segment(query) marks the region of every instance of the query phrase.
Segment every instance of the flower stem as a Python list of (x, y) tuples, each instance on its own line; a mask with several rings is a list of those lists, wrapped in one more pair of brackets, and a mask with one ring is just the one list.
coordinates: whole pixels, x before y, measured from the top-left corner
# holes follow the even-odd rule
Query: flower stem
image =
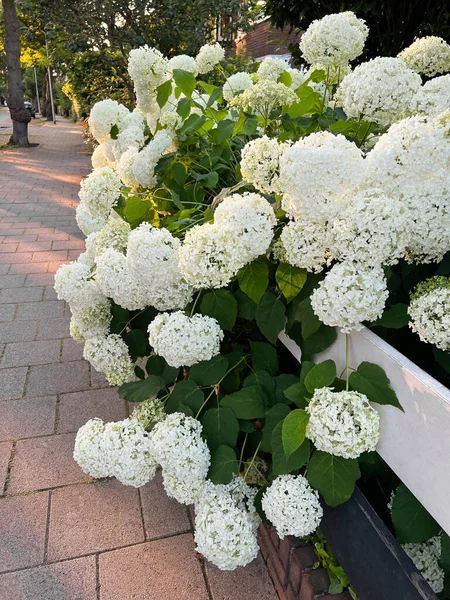
[(349, 354), (350, 336), (347, 332), (346, 335), (346, 365), (345, 369), (346, 373), (346, 391), (350, 390), (349, 389), (349, 369), (350, 371), (349, 364)]
[(260, 448), (261, 443), (260, 441), (253, 456), (244, 474), (243, 479), (245, 481), (249, 471), (253, 464), (255, 460), (257, 455)]
[(243, 458), (243, 455), (247, 440), (248, 436), (248, 433), (246, 433), (245, 436), (241, 450), (239, 461), (239, 471), (240, 471)]
[(194, 313), (195, 308), (201, 294), (201, 290), (199, 290), (195, 299), (190, 313), (190, 316), (191, 318)]

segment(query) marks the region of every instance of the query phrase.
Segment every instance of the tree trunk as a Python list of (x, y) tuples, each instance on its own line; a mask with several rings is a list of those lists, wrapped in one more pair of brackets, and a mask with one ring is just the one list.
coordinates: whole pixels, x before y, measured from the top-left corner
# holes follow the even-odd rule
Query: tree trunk
[(20, 61), (20, 55), (21, 51), (20, 42), (20, 26), (16, 11), (14, 0), (2, 0), (5, 28), (5, 45), (7, 66), (8, 84), (8, 97), (7, 101), (13, 123), (13, 130), (12, 141), (18, 145), (23, 147), (29, 145), (28, 136), (28, 124), (31, 119), (31, 114), (24, 106), (24, 89)]

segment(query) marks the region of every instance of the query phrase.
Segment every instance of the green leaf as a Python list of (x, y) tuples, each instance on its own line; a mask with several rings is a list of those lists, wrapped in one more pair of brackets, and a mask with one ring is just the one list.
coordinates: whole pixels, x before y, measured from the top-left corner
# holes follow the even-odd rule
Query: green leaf
[(122, 384), (118, 390), (120, 397), (130, 402), (141, 402), (157, 395), (159, 391), (165, 387), (165, 383), (160, 376), (151, 375), (144, 380)]
[(290, 409), (284, 404), (276, 404), (266, 412), (264, 425), (262, 429), (261, 450), (267, 452), (272, 452), (272, 434), (276, 425), (284, 420), (286, 416), (290, 413)]
[(383, 405), (391, 405), (396, 407), (403, 411), (395, 392), (390, 386), (390, 382), (384, 370), (378, 365), (367, 362), (361, 362), (357, 369), (350, 374), (349, 381), (351, 388), (367, 396), (369, 401)]
[(191, 98), (193, 92), (197, 84), (196, 79), (193, 74), (180, 69), (174, 69), (173, 74), (174, 79), (177, 86), (181, 91), (187, 98)]
[(371, 326), (379, 326), (387, 328), (395, 329), (399, 329), (407, 325), (409, 321), (409, 316), (407, 312), (408, 306), (405, 304), (399, 303), (390, 307), (384, 311), (382, 315), (378, 320), (371, 323)]
[(252, 300), (258, 305), (267, 288), (269, 283), (269, 269), (266, 260), (260, 257), (251, 263), (242, 268), (238, 273), (238, 278), (240, 289)]
[(300, 302), (298, 305), (296, 313), (296, 318), (301, 322), (302, 332), (302, 336), (304, 340), (308, 339), (312, 335), (318, 331), (322, 324), (318, 317), (314, 313), (311, 305), (310, 296)]
[(210, 450), (214, 450), (219, 446), (224, 444), (228, 446), (235, 447), (239, 431), (239, 422), (231, 409), (224, 407), (209, 409), (205, 412), (201, 420), (203, 427), (203, 433), (207, 440)]
[(194, 171), (192, 171), (191, 174), (196, 181), (201, 181), (206, 188), (213, 188), (217, 186), (219, 178), (218, 172), (214, 171), (205, 174), (201, 174)]
[(447, 352), (439, 349), (435, 347), (434, 346), (432, 350), (435, 359), (438, 364), (448, 372), (450, 373), (450, 352)]
[(282, 83), (288, 87), (290, 87), (292, 83), (292, 77), (288, 70), (286, 70), (279, 76), (278, 81), (280, 83)]
[(234, 475), (238, 472), (239, 466), (234, 449), (226, 445), (219, 445), (211, 454), (211, 463), (208, 475), (209, 479), (216, 485), (221, 484), (227, 484), (232, 480)]
[(238, 419), (255, 419), (264, 417), (266, 409), (266, 396), (259, 385), (245, 387), (233, 394), (225, 396), (221, 401), (221, 406), (231, 408)]
[(297, 92), (300, 98), (299, 102), (294, 103), (289, 106), (286, 111), (291, 118), (295, 118), (318, 111), (322, 103), (320, 95), (309, 86), (302, 85)]
[(396, 533), (396, 537), (400, 543), (410, 543), (423, 542), (438, 534), (441, 528), (434, 519), (403, 483), (397, 489), (393, 499), (391, 514)]
[(286, 459), (282, 438), (282, 433), (283, 423), (279, 422), (273, 429), (271, 444), (272, 446), (272, 471), (275, 476), (286, 474), (288, 474), (302, 467), (308, 460), (310, 452), (310, 442), (306, 438), (301, 446)]
[(178, 185), (183, 186), (186, 180), (186, 170), (185, 166), (181, 163), (177, 162), (173, 164), (171, 169), (172, 175), (174, 179)]
[(317, 364), (311, 369), (309, 371), (305, 378), (304, 383), (307, 390), (312, 394), (316, 388), (329, 387), (334, 381), (336, 377), (336, 366), (333, 360), (327, 360)]
[(285, 456), (288, 458), (302, 445), (305, 439), (307, 425), (309, 421), (309, 415), (305, 410), (297, 409), (291, 412), (284, 420), (282, 424), (282, 439)]
[(166, 385), (169, 385), (173, 383), (178, 375), (179, 371), (179, 368), (169, 366), (163, 357), (156, 355), (151, 355), (147, 361), (146, 366), (146, 370), (149, 375), (156, 375), (161, 377)]
[(275, 394), (277, 403), (289, 403), (284, 393), (284, 391), (290, 387), (298, 382), (298, 377), (292, 374), (281, 374), (275, 378), (276, 383), (276, 387)]
[(131, 358), (133, 362), (138, 358), (149, 354), (149, 349), (148, 338), (146, 334), (139, 329), (132, 329), (134, 330), (124, 333), (122, 336), (124, 340), (128, 347)]
[(198, 131), (203, 125), (207, 120), (204, 115), (192, 114), (185, 121), (179, 132), (182, 135), (190, 134), (194, 131)]
[(190, 370), (190, 379), (194, 380), (199, 386), (205, 386), (217, 384), (227, 371), (228, 367), (228, 360), (220, 354), (207, 361), (202, 361), (194, 365)]
[(262, 370), (257, 370), (246, 378), (243, 383), (243, 387), (247, 387), (257, 385), (263, 389), (267, 395), (270, 404), (274, 404), (276, 383), (274, 378), (266, 371)]
[(140, 380), (144, 380), (146, 377), (145, 371), (140, 367), (136, 365), (134, 369), (135, 374)]
[(307, 478), (311, 486), (319, 491), (328, 505), (334, 507), (347, 501), (351, 496), (355, 487), (355, 482), (360, 478), (360, 472), (357, 459), (346, 459), (316, 450), (308, 464)]
[(302, 289), (307, 279), (307, 273), (306, 269), (301, 269), (281, 262), (276, 272), (276, 280), (278, 285), (284, 296), (289, 303), (294, 298), (295, 298)]
[(131, 225), (132, 229), (145, 220), (151, 221), (156, 214), (152, 204), (147, 200), (133, 196), (127, 199), (123, 211), (123, 218)]
[(217, 126), (217, 141), (219, 144), (226, 140), (232, 138), (233, 132), (235, 126), (235, 122), (229, 119), (225, 119), (220, 122)]
[(118, 136), (119, 132), (119, 129), (117, 124), (114, 124), (111, 128), (110, 133), (110, 137), (114, 140), (116, 140)]
[(161, 109), (164, 107), (172, 92), (172, 80), (168, 80), (156, 88), (156, 97), (158, 105)]
[(278, 371), (278, 355), (276, 349), (271, 345), (264, 342), (258, 342), (250, 341), (250, 345), (252, 354), (253, 368), (256, 370), (263, 370), (267, 371), (273, 375)]
[(111, 333), (119, 334), (127, 325), (130, 320), (131, 316), (129, 311), (113, 303), (111, 305), (112, 322), (111, 320), (110, 329)]
[(306, 408), (307, 404), (306, 398), (309, 398), (310, 396), (303, 382), (298, 382), (284, 390), (284, 396), (288, 399), (289, 403), (293, 403), (302, 408)]
[(231, 331), (236, 321), (237, 315), (237, 301), (229, 290), (218, 289), (207, 293), (203, 296), (200, 308), (201, 313), (216, 319), (222, 328), (223, 329)]
[(166, 404), (166, 412), (170, 414), (178, 411), (181, 404), (188, 406), (192, 409), (195, 416), (204, 402), (204, 396), (202, 390), (201, 391), (193, 380), (182, 380), (175, 385)]
[(256, 310), (256, 319), (259, 329), (270, 342), (274, 344), (277, 342), (279, 333), (283, 331), (286, 323), (285, 307), (282, 301), (278, 299), (275, 295), (268, 291), (263, 297)]
[(254, 320), (256, 316), (256, 305), (243, 291), (239, 289), (233, 292), (238, 304), (237, 316), (244, 319), (249, 320)]
[(319, 329), (305, 340), (302, 348), (304, 355), (309, 356), (322, 352), (336, 341), (337, 337), (337, 332), (335, 328), (324, 325), (321, 325)]
[(221, 101), (222, 91), (222, 87), (217, 87), (211, 92), (206, 106), (209, 108), (217, 101), (219, 102)]
[(177, 108), (177, 112), (182, 118), (184, 120), (189, 116), (191, 108), (191, 102), (189, 98), (182, 98), (178, 103)]

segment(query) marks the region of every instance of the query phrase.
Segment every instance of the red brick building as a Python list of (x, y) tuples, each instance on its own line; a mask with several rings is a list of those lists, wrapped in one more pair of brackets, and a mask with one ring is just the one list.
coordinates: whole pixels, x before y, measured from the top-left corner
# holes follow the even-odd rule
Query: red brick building
[(268, 19), (258, 24), (255, 28), (236, 41), (236, 47), (238, 52), (244, 50), (246, 51), (248, 55), (258, 60), (262, 60), (265, 56), (277, 56), (288, 61), (291, 55), (288, 46), (294, 44), (300, 41), (301, 32), (295, 29), (291, 31), (290, 27), (286, 27), (282, 29), (278, 29), (271, 25), (270, 20)]

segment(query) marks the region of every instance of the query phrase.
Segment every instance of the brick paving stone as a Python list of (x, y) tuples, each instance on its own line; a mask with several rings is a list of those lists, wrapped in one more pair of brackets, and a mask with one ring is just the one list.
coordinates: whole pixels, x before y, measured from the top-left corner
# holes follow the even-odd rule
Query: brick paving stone
[(51, 488), (90, 480), (88, 476), (84, 473), (73, 459), (73, 453), (75, 434), (66, 434), (19, 440), (17, 443), (8, 486), (8, 493), (19, 493)]
[(87, 362), (83, 361), (76, 361), (66, 363), (31, 366), (26, 396), (36, 396), (67, 392), (82, 391), (89, 389), (89, 366)]
[(59, 411), (58, 432), (64, 433), (76, 431), (90, 419), (96, 417), (100, 418), (105, 422), (123, 420), (126, 416), (125, 401), (121, 400), (118, 396), (116, 388), (105, 388), (101, 389), (74, 393), (63, 394), (60, 396)]
[(84, 345), (77, 342), (71, 338), (66, 338), (62, 340), (62, 361), (66, 361), (83, 360), (83, 349)]
[(9, 275), (4, 275), (0, 276), (0, 288), (2, 291), (10, 288), (23, 287), (25, 280), (25, 275), (21, 274), (13, 274)]
[(100, 584), (100, 600), (106, 600), (207, 600), (208, 596), (200, 565), (195, 556), (193, 538), (191, 534), (186, 534), (101, 554), (99, 558)]
[(91, 378), (91, 386), (94, 388), (102, 388), (108, 386), (109, 384), (104, 374), (97, 371), (91, 366), (90, 370)]
[(23, 284), (27, 287), (42, 286), (54, 285), (54, 275), (51, 273), (37, 273), (35, 274), (30, 274), (26, 275), (25, 283)]
[(42, 262), (46, 262), (60, 260), (66, 260), (68, 256), (68, 251), (65, 250), (61, 251), (55, 251), (51, 251), (35, 252), (32, 255), (31, 262), (36, 263)]
[(50, 363), (59, 361), (60, 351), (61, 344), (59, 340), (49, 340), (47, 341), (19, 342), (7, 344), (0, 364), (0, 368), (23, 366), (24, 365), (34, 365)]
[(38, 567), (0, 575), (0, 599), (5, 600), (94, 600), (96, 596), (96, 561), (94, 555)]
[(42, 301), (40, 302), (29, 302), (20, 304), (16, 316), (16, 320), (29, 320), (51, 318), (51, 317), (58, 318), (63, 316), (64, 308), (64, 301)]
[(0, 322), (12, 321), (14, 317), (16, 310), (16, 305), (14, 304), (4, 304), (0, 306)]
[(0, 441), (7, 440), (13, 440), (21, 438), (30, 438), (34, 436), (49, 435), (53, 433), (55, 420), (56, 400), (55, 396), (37, 398), (2, 401), (0, 405)]
[(10, 273), (15, 273), (34, 274), (39, 273), (46, 273), (48, 270), (48, 263), (29, 263), (25, 264), (17, 264), (11, 265)]
[(206, 569), (207, 577), (210, 587), (213, 600), (249, 600), (253, 598), (258, 598), (258, 600), (277, 600), (278, 596), (275, 590), (264, 562), (263, 558), (260, 554), (255, 560), (245, 567), (239, 567), (233, 571), (222, 571), (209, 563), (206, 563)]
[(144, 523), (146, 530), (147, 538), (151, 539), (171, 534), (186, 532), (191, 530), (191, 526), (188, 518), (187, 507), (168, 497), (162, 485), (162, 479), (160, 471), (151, 482), (140, 489), (143, 508)]
[(4, 289), (0, 290), (0, 304), (5, 303), (38, 302), (43, 299), (44, 289), (43, 287), (34, 287), (30, 288), (20, 287), (16, 287), (11, 289)]
[(25, 496), (7, 497), (0, 500), (0, 529), (1, 533), (0, 556), (0, 572), (10, 570), (33, 566), (42, 563), (44, 556), (44, 549), (48, 508), (48, 491)]
[(17, 368), (0, 369), (0, 400), (4, 400), (22, 397), (24, 390), (25, 382), (28, 369), (27, 367), (19, 367)]
[(138, 543), (145, 541), (139, 503), (138, 490), (131, 487), (124, 486), (115, 480), (104, 480), (93, 483), (67, 487), (52, 492), (52, 499), (48, 545), (48, 560), (52, 561), (64, 559)]
[[(0, 323), (0, 342), (7, 342), (30, 341), (35, 339), (38, 326), (38, 321), (17, 322), (19, 321), (10, 322)], [(2, 313), (2, 309), (0, 309), (0, 314)]]
[[(12, 446), (13, 446), (12, 442), (2, 442), (0, 445), (0, 496), (3, 494), (5, 485), (8, 467), (9, 461), (11, 456)], [(1, 503), (0, 508), (1, 510)]]
[(41, 319), (39, 322), (39, 329), (37, 333), (36, 339), (39, 340), (58, 339), (67, 337), (69, 336), (70, 318), (57, 318), (55, 319)]

